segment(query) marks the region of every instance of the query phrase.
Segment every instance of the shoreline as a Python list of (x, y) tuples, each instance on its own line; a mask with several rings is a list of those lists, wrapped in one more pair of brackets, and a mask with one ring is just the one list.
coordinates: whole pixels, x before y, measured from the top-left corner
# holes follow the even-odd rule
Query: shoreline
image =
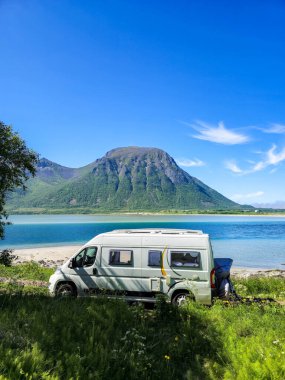
[(117, 212), (103, 213), (64, 213), (66, 212), (58, 213), (47, 212), (41, 213), (33, 212), (21, 213), (16, 213), (10, 212), (8, 217), (15, 216), (42, 216), (46, 215), (53, 216), (59, 215), (58, 216), (104, 216), (220, 216), (231, 217), (238, 216), (242, 217), (246, 216), (251, 217), (285, 217), (285, 209), (283, 214), (282, 212), (270, 213), (255, 212), (249, 213), (204, 213), (187, 213), (179, 212), (175, 213), (167, 212), (121, 212), (115, 213)]
[[(22, 263), (27, 262), (34, 261), (45, 267), (53, 267), (60, 266), (74, 254), (79, 251), (82, 245), (67, 245), (63, 246), (59, 246), (39, 247), (28, 248), (14, 249), (12, 253), (18, 257), (15, 261), (15, 263)], [(285, 278), (285, 269), (267, 268), (241, 267), (232, 267), (231, 271), (231, 275), (235, 277), (241, 278), (256, 277), (280, 277)]]

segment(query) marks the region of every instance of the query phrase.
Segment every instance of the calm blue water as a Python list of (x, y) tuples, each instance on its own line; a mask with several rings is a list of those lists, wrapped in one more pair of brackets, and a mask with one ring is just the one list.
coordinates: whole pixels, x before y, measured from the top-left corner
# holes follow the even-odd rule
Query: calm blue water
[(0, 242), (0, 248), (20, 248), (77, 244), (83, 244), (97, 234), (115, 229), (136, 228), (175, 228), (198, 229), (210, 235), (214, 251), (216, 257), (232, 257), (236, 266), (285, 269), (285, 247), (285, 218), (274, 217), (216, 216), (121, 216), (63, 215), (28, 215), (10, 216), (13, 225), (6, 227), (6, 239)]

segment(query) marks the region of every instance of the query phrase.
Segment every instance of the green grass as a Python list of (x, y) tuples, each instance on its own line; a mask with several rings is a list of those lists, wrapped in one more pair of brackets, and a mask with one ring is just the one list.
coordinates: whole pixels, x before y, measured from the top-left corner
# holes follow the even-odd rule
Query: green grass
[[(0, 264), (0, 277), (5, 278), (7, 282), (0, 282), (0, 294), (17, 295), (44, 295), (48, 296), (48, 290), (47, 286), (44, 282), (48, 282), (50, 275), (54, 273), (54, 268), (46, 268), (42, 267), (35, 262), (28, 262), (19, 265), (15, 265), (8, 267)], [(43, 282), (43, 284), (39, 283), (37, 282)]]
[(37, 295), (41, 295), (48, 296), (49, 294), (48, 287), (46, 286), (42, 286), (26, 284), (20, 284), (13, 281), (12, 282), (6, 283), (0, 283), (0, 295), (19, 296), (26, 295), (30, 295), (34, 296)]
[(45, 268), (41, 266), (35, 262), (29, 262), (18, 265), (14, 265), (10, 267), (5, 266), (0, 264), (0, 277), (6, 277), (16, 279), (36, 280), (39, 281), (48, 281), (49, 277), (53, 274), (54, 270), (53, 268)]
[[(277, 303), (248, 305), (225, 303), (218, 301), (211, 307), (205, 307), (191, 302), (181, 309), (176, 308), (161, 299), (152, 311), (140, 306), (129, 306), (123, 302), (103, 298), (59, 299), (47, 297), (47, 288), (31, 286), (20, 286), (13, 283), (0, 285), (0, 380), (45, 379), (57, 380), (74, 379), (199, 379), (235, 379), (239, 380), (266, 379), (279, 380), (285, 378), (285, 308)], [(285, 301), (285, 281), (281, 279), (252, 278), (247, 280), (236, 280), (235, 285), (239, 293), (245, 296), (256, 296), (273, 297)], [(35, 280), (47, 278), (51, 270), (33, 264), (28, 267), (24, 265), (7, 269), (23, 279), (27, 278)], [(3, 276), (3, 270), (1, 266), (0, 275)]]
[(161, 301), (155, 310), (146, 310), (141, 307), (131, 307), (122, 302), (103, 299), (52, 299), (48, 297), (32, 296), (1, 295), (0, 300), (1, 309), (0, 326), (0, 369), (1, 379), (161, 379), (252, 379), (282, 379), (285, 375), (284, 351), (285, 347), (285, 317), (284, 308), (278, 305), (227, 306), (217, 302), (211, 309), (190, 303), (181, 311)]
[(233, 282), (236, 291), (239, 295), (247, 297), (270, 297), (279, 300), (285, 299), (285, 279), (275, 278), (277, 277), (269, 278), (252, 277), (248, 279), (237, 279), (239, 280), (234, 279)]

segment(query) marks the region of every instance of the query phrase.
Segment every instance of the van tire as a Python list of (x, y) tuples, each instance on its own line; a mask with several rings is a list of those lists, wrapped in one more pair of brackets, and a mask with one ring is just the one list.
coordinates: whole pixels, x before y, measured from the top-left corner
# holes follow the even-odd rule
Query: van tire
[(57, 287), (56, 292), (56, 296), (61, 297), (76, 297), (77, 295), (76, 289), (74, 284), (70, 283), (60, 283)]
[(179, 307), (186, 303), (189, 300), (194, 300), (194, 296), (188, 292), (186, 291), (182, 291), (178, 292), (173, 296), (172, 301), (171, 301), (173, 305), (175, 305)]

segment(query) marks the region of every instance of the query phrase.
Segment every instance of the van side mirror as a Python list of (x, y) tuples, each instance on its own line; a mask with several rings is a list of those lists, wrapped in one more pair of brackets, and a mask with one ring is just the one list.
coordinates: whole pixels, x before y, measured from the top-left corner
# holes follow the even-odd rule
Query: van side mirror
[(72, 258), (69, 263), (68, 266), (70, 268), (74, 268), (75, 266), (75, 258)]

